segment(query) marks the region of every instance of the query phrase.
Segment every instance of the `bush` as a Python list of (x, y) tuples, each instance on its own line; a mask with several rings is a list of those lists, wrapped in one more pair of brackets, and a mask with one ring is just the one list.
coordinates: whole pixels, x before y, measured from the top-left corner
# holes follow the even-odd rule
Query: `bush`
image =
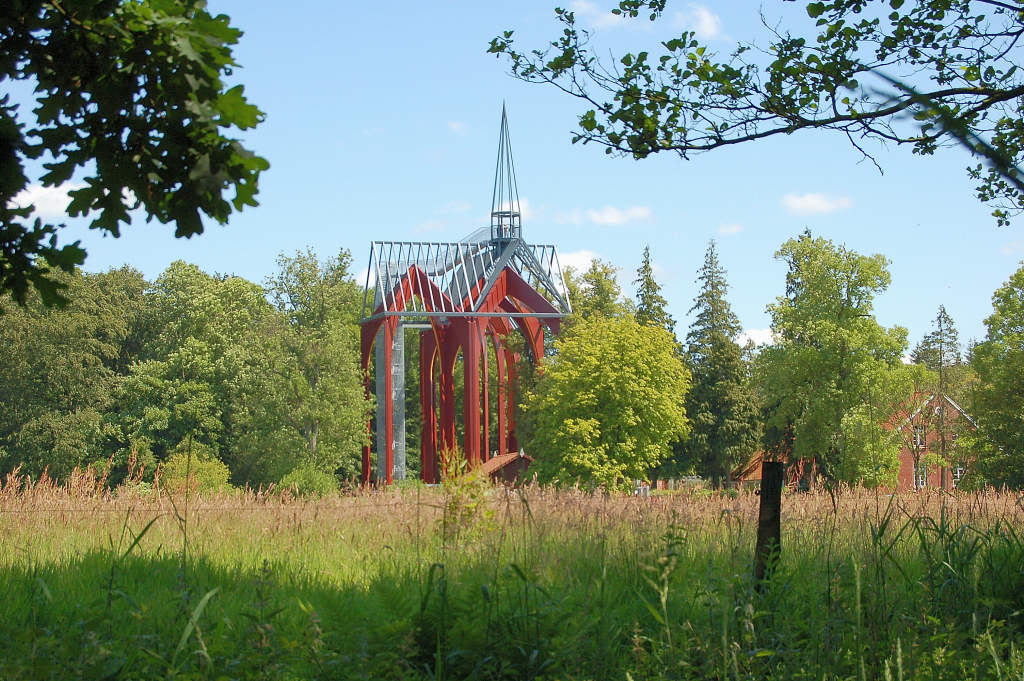
[[(205, 492), (231, 488), (228, 482), (230, 472), (228, 467), (213, 454), (212, 449), (198, 442), (192, 442), (191, 449), (190, 491)], [(186, 485), (186, 476), (189, 471), (189, 447), (183, 443), (175, 449), (173, 454), (161, 465), (161, 481), (163, 486), (173, 491), (182, 490)]]
[(298, 494), (303, 495), (323, 496), (332, 493), (338, 489), (337, 479), (332, 475), (318, 470), (312, 466), (304, 465), (293, 470), (282, 478), (279, 484), (281, 488), (294, 489)]

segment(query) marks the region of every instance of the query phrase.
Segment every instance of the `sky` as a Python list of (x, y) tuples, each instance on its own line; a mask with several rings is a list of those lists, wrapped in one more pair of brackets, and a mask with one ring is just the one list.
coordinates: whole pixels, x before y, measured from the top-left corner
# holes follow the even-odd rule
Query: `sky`
[[(879, 323), (908, 327), (912, 345), (931, 329), (939, 304), (945, 305), (963, 339), (983, 339), (992, 294), (1019, 266), (1024, 254), (1022, 219), (998, 228), (989, 207), (977, 200), (965, 169), (972, 159), (961, 149), (940, 150), (933, 158), (913, 155), (909, 148), (868, 146), (884, 173), (867, 161), (838, 133), (808, 132), (724, 149), (685, 160), (668, 153), (639, 161), (608, 156), (597, 146), (572, 145), (572, 132), (584, 104), (548, 86), (524, 83), (508, 75), (508, 61), (485, 53), (491, 38), (511, 29), (519, 49), (539, 48), (560, 35), (553, 6), (568, 5), (602, 54), (657, 50), (659, 42), (691, 29), (723, 56), (741, 42), (767, 43), (768, 34), (753, 2), (723, 0), (705, 4), (670, 0), (661, 20), (619, 19), (608, 13), (614, 3), (595, 0), (436, 0), (432, 2), (271, 2), (263, 0), (209, 0), (210, 11), (227, 14), (244, 34), (234, 53), (241, 66), (231, 78), (267, 115), (258, 129), (236, 134), (272, 165), (260, 178), (259, 207), (234, 214), (225, 228), (209, 221), (203, 236), (175, 240), (172, 226), (136, 219), (117, 240), (88, 229), (88, 220), (69, 220), (62, 240), (80, 239), (90, 254), (84, 269), (97, 272), (128, 263), (152, 279), (179, 258), (212, 272), (235, 274), (259, 282), (274, 273), (277, 256), (311, 248), (322, 258), (350, 251), (355, 272), (365, 271), (372, 240), (455, 241), (488, 222), (501, 111), (507, 107), (526, 241), (558, 246), (562, 265), (586, 266), (592, 256), (621, 268), (620, 280), (628, 295), (645, 246), (649, 245), (656, 275), (682, 336), (697, 288), (696, 277), (710, 240), (714, 239), (731, 288), (728, 298), (750, 337), (765, 341), (770, 320), (765, 308), (784, 292), (785, 265), (773, 257), (781, 244), (807, 230), (863, 254), (883, 253), (891, 262), (892, 286), (875, 301)], [(760, 7), (765, 22), (798, 32), (813, 29), (801, 3), (767, 0)], [(42, 211), (61, 212), (67, 196), (37, 187), (30, 190)], [(28, 90), (13, 88), (14, 97), (27, 101)]]

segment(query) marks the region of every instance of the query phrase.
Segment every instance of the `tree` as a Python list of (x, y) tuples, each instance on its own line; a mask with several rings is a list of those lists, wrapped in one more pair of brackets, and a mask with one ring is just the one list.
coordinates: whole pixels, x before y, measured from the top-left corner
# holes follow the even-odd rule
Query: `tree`
[(685, 409), (692, 422), (692, 435), (685, 445), (687, 458), (695, 464), (699, 473), (711, 477), (716, 487), (730, 480), (730, 472), (737, 465), (746, 461), (760, 444), (760, 411), (756, 393), (747, 383), (748, 369), (740, 347), (735, 341), (741, 329), (739, 321), (724, 297), (728, 286), (712, 240), (709, 245), (698, 279), (701, 289), (690, 312), (698, 314), (687, 336), (686, 362), (692, 373), (692, 385), (686, 396)]
[(792, 457), (813, 462), (827, 479), (874, 484), (890, 481), (898, 469), (898, 438), (884, 427), (910, 391), (900, 357), (906, 345), (906, 330), (901, 327), (884, 328), (873, 317), (873, 297), (886, 289), (890, 281), (886, 260), (882, 255), (864, 256), (807, 233), (786, 242), (775, 256), (788, 264), (785, 294), (769, 307), (775, 341), (760, 351), (754, 371), (768, 412), (767, 428), (790, 442)]
[(945, 309), (944, 305), (940, 305), (934, 324), (934, 330), (926, 335), (917, 345), (911, 355), (913, 362), (917, 364), (922, 364), (932, 371), (942, 374), (948, 369), (961, 363), (961, 348), (955, 326)]
[(646, 246), (644, 251), (641, 265), (637, 271), (637, 279), (632, 283), (639, 285), (637, 292), (636, 319), (640, 324), (656, 326), (674, 334), (675, 321), (666, 310), (667, 302), (660, 293), (661, 287), (654, 278), (650, 257), (650, 247)]
[[(1024, 208), (1024, 183), (1017, 169), (1024, 155), (1024, 123), (1019, 112), (1024, 91), (1024, 75), (1016, 68), (1022, 57), (1019, 39), (1024, 32), (1024, 13), (1018, 0), (889, 0), (831, 0), (809, 2), (805, 8), (818, 27), (817, 35), (805, 36), (776, 28), (767, 49), (743, 43), (726, 60), (720, 60), (688, 32), (663, 43), (657, 52), (626, 53), (612, 66), (602, 63), (589, 46), (589, 34), (577, 28), (573, 12), (556, 9), (564, 33), (546, 49), (520, 53), (513, 48), (512, 30), (492, 40), (489, 52), (509, 56), (512, 74), (525, 81), (548, 83), (583, 101), (588, 110), (581, 115), (573, 141), (603, 145), (608, 153), (644, 158), (666, 150), (686, 158), (712, 150), (805, 130), (822, 129), (840, 132), (867, 158), (862, 139), (911, 145), (915, 153), (929, 155), (942, 146), (962, 144), (984, 162), (968, 168), (980, 200), (993, 203), (999, 224)], [(662, 14), (666, 0), (622, 0), (613, 13), (635, 17), (647, 7), (652, 21)]]
[[(939, 398), (929, 402), (918, 416), (919, 426), (936, 433), (937, 437), (930, 445), (929, 465), (937, 465), (941, 471), (941, 485), (945, 488), (947, 471), (953, 463), (955, 445), (964, 425), (961, 418), (949, 418), (944, 398), (949, 398), (961, 406), (967, 405), (976, 383), (976, 373), (962, 361), (960, 344), (954, 323), (946, 311), (944, 305), (940, 305), (934, 324), (934, 330), (924, 336), (911, 355), (913, 361), (928, 369), (927, 380), (918, 382), (915, 393), (926, 392)], [(918, 448), (912, 447), (916, 454)]]
[(669, 443), (684, 437), (689, 430), (682, 403), (690, 378), (676, 351), (674, 338), (664, 329), (641, 325), (630, 315), (614, 317), (595, 315), (578, 321), (555, 342), (557, 352), (543, 361), (533, 391), (525, 396), (525, 408), (532, 418), (533, 431), (530, 446), (537, 459), (534, 469), (543, 482), (599, 484), (616, 488), (636, 478), (645, 478), (648, 470), (658, 465), (669, 452)]
[(565, 273), (567, 291), (573, 311), (573, 317), (577, 319), (587, 319), (596, 314), (612, 317), (621, 314), (629, 308), (621, 300), (621, 289), (615, 277), (619, 269), (595, 257), (591, 262), (590, 267), (577, 277), (574, 267), (567, 267)]
[(36, 476), (48, 467), (50, 476), (61, 479), (76, 467), (107, 460), (110, 453), (105, 447), (106, 429), (103, 416), (112, 408), (117, 385), (137, 356), (136, 327), (142, 312), (145, 281), (139, 272), (126, 267), (101, 274), (55, 273), (74, 301), (61, 311), (45, 307), (37, 294), (29, 292), (24, 306), (11, 304), (9, 295), (0, 299), (7, 309), (0, 316), (0, 414), (0, 475), (20, 465), (22, 472)]
[(297, 369), (290, 381), (290, 423), (303, 438), (309, 465), (323, 472), (355, 475), (360, 449), (366, 437), (366, 425), (370, 409), (366, 399), (359, 364), (359, 308), (362, 302), (362, 292), (350, 273), (351, 254), (343, 248), (337, 257), (320, 261), (311, 249), (288, 258), (282, 254), (278, 259), (279, 274), (267, 281), (267, 289), (272, 300), (285, 319), (284, 344)]
[(187, 446), (226, 463), (236, 484), (274, 484), (302, 458), (303, 440), (290, 426), (291, 408), (289, 397), (294, 368), (282, 341), (283, 322), (262, 287), (239, 277), (210, 275), (181, 261), (173, 263), (152, 285), (146, 295), (142, 322), (150, 329), (142, 352), (114, 393), (114, 407), (106, 416), (109, 450), (122, 460), (133, 451), (148, 460), (164, 462)]
[(977, 454), (984, 479), (991, 484), (1006, 484), (1016, 488), (1024, 487), (1024, 266), (993, 294), (993, 312), (985, 321), (987, 332), (985, 340), (974, 348), (973, 363), (980, 376), (975, 416), (979, 425), (979, 433), (972, 443)]
[(69, 217), (99, 213), (90, 226), (119, 237), (122, 223), (130, 223), (129, 211), (141, 207), (149, 220), (175, 224), (178, 238), (203, 233), (202, 213), (223, 225), (232, 211), (254, 205), (259, 175), (269, 164), (223, 133), (223, 128), (252, 129), (264, 115), (245, 99), (241, 84), (228, 89), (223, 80), (237, 66), (230, 50), (241, 35), (225, 15), (211, 16), (202, 0), (75, 0), (71, 1), (11, 0), (0, 6), (0, 78), (35, 82), (37, 97), (34, 123), (26, 128), (8, 94), (0, 98), (0, 294), (9, 291), (23, 305), (30, 285), (35, 287), (46, 305), (63, 302), (64, 280), (52, 276), (52, 267), (69, 272), (84, 261), (85, 253), (77, 243), (58, 247), (58, 227), (32, 218), (33, 205), (15, 206), (11, 200), (30, 184), (24, 161), (48, 160), (40, 180), (43, 186), (60, 186), (83, 172), (85, 186), (70, 192)]

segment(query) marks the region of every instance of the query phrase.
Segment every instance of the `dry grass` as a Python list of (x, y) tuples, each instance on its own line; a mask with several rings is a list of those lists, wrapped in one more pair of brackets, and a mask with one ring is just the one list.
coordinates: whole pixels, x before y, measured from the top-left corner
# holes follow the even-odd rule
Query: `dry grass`
[[(753, 494), (727, 495), (675, 494), (645, 498), (543, 489), (512, 491), (472, 483), (435, 488), (417, 486), (317, 498), (249, 491), (188, 496), (135, 485), (110, 490), (88, 470), (61, 484), (9, 476), (0, 489), (0, 573), (31, 590), (37, 577), (52, 595), (55, 637), (78, 616), (71, 601), (86, 602), (89, 589), (107, 592), (107, 618), (129, 617), (124, 632), (113, 626), (105, 650), (128, 650), (163, 634), (176, 641), (199, 592), (221, 587), (201, 620), (225, 642), (221, 658), (183, 664), (201, 677), (230, 660), (250, 660), (254, 630), (226, 626), (268, 599), (265, 585), (274, 582), (280, 607), (275, 626), (298, 639), (324, 636), (315, 656), (263, 642), (280, 663), (300, 667), (331, 658), (350, 677), (357, 658), (380, 678), (494, 678), (589, 678), (713, 678), (880, 678), (906, 664), (909, 678), (1004, 678), (1024, 672), (1020, 653), (1024, 591), (1024, 502), (1008, 493), (888, 495), (862, 490), (787, 495), (783, 502), (783, 554), (773, 580), (762, 593), (755, 590), (749, 574), (759, 498)], [(39, 613), (38, 593), (20, 606), (0, 604), (0, 620), (19, 623)], [(114, 592), (130, 594), (131, 603), (183, 601), (179, 611), (110, 606)], [(126, 653), (125, 663), (141, 678), (149, 668)], [(127, 557), (124, 551), (152, 520), (152, 524)], [(18, 677), (0, 656), (0, 676)]]

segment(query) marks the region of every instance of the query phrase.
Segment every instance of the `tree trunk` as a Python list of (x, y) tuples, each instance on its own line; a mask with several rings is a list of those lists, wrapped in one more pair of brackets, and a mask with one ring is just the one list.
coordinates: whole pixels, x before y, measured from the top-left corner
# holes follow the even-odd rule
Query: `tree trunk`
[(781, 550), (781, 495), (784, 473), (784, 466), (783, 462), (765, 461), (762, 465), (762, 472), (758, 526), (756, 549), (755, 582), (759, 588), (764, 579), (769, 578), (768, 570), (773, 556), (777, 556)]

